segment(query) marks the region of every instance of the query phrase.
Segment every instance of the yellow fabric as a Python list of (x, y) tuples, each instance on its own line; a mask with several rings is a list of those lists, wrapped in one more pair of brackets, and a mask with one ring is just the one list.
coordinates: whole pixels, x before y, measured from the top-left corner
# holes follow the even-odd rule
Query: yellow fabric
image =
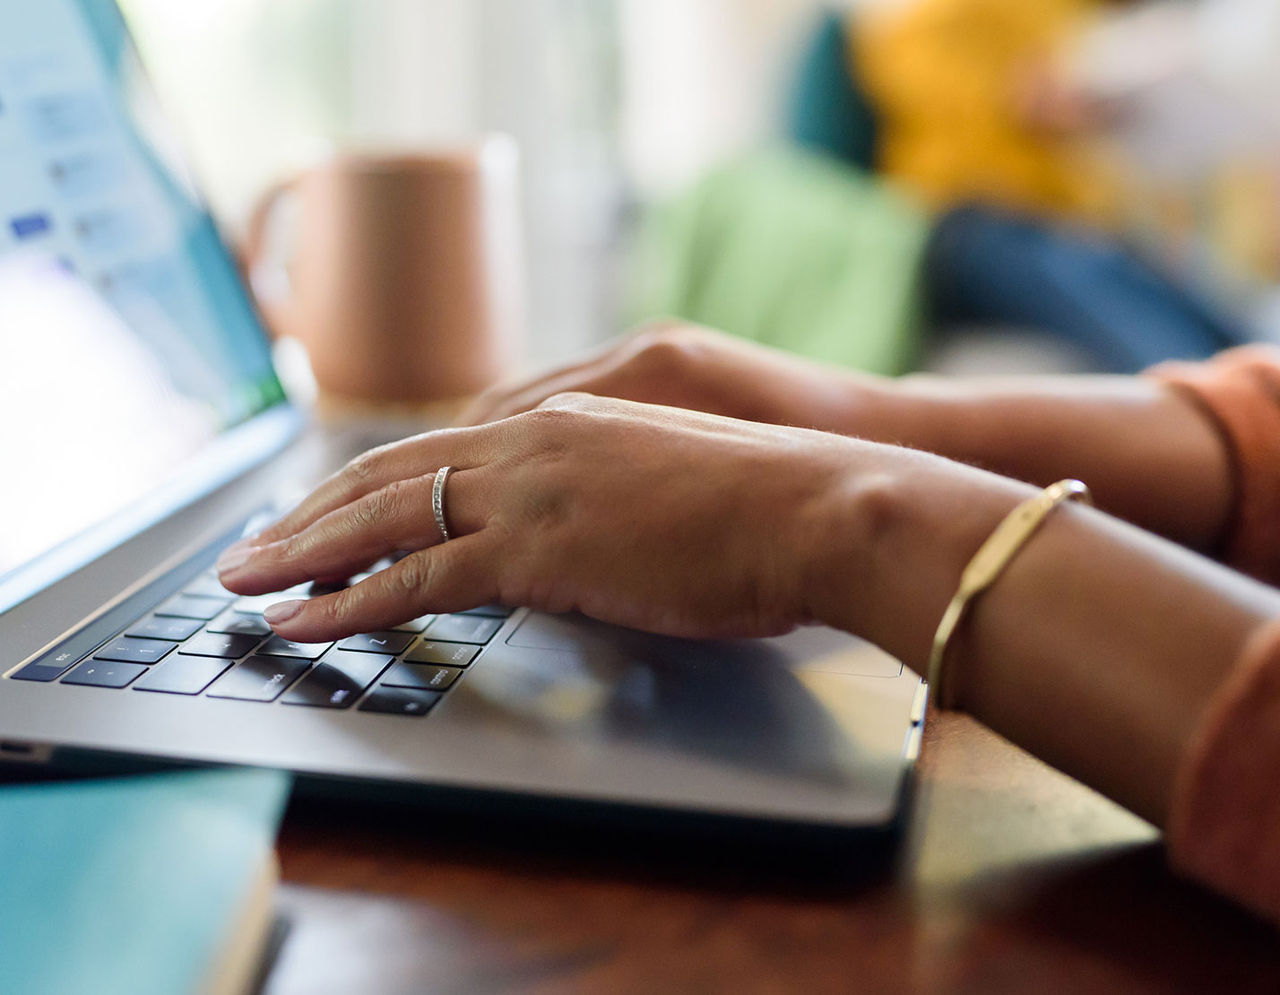
[(1048, 58), (1102, 6), (1099, 0), (902, 0), (858, 13), (852, 44), (855, 73), (881, 116), (881, 170), (910, 188), (931, 207), (942, 208), (967, 200), (1101, 221), (1112, 221), (1119, 201), (1118, 181), (1098, 154), (1026, 128), (1017, 118), (1015, 98), (1019, 77), (1040, 59)]

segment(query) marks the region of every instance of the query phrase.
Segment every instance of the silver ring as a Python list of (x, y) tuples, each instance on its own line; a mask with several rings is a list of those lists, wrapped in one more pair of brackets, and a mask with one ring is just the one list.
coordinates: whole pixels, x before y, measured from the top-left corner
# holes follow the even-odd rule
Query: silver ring
[(435, 521), (444, 541), (448, 541), (451, 537), (446, 522), (444, 511), (444, 492), (446, 480), (452, 468), (448, 466), (439, 468), (435, 475), (432, 491), (432, 509)]

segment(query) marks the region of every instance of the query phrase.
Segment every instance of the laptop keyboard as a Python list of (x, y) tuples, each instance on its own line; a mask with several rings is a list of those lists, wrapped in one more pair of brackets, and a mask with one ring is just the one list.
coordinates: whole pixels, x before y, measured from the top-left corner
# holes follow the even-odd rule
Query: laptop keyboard
[(162, 695), (203, 696), (216, 699), (335, 709), (355, 708), (361, 712), (422, 717), (454, 686), (494, 637), (513, 610), (500, 606), (486, 606), (462, 613), (423, 616), (390, 630), (359, 634), (336, 642), (298, 643), (273, 634), (261, 613), (275, 602), (327, 593), (333, 589), (304, 584), (287, 592), (255, 597), (236, 597), (222, 588), (212, 570), (200, 576), (79, 660), (66, 660), (63, 673), (50, 672), (48, 661), (38, 661), (13, 674), (13, 678)]

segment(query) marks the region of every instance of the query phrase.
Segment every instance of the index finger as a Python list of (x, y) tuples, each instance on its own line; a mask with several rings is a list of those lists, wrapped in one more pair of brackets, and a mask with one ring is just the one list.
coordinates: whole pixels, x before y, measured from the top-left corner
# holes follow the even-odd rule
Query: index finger
[(283, 601), (270, 607), (263, 615), (275, 631), (286, 638), (304, 642), (321, 642), (391, 627), (424, 614), (459, 611), (500, 600), (496, 566), (501, 562), (501, 543), (488, 533), (476, 533), (420, 550), (351, 587), (338, 592), (306, 600)]

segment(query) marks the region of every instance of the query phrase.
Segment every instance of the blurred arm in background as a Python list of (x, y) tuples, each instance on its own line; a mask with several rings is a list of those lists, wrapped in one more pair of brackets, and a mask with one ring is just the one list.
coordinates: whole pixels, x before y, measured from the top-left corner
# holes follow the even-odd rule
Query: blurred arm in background
[(1108, 13), (1061, 48), (1023, 94), (1022, 110), (1030, 124), (1061, 132), (1101, 129), (1107, 131), (1142, 168), (1164, 176), (1196, 174), (1230, 158), (1265, 153), (1280, 156), (1280, 114), (1274, 97), (1280, 92), (1280, 7), (1269, 0), (1198, 0), (1188, 3), (1155, 0)]
[(995, 378), (988, 380), (956, 380), (924, 375), (888, 379), (826, 366), (700, 328), (675, 324), (652, 326), (584, 360), (528, 380), (495, 388), (478, 399), (462, 420), (474, 424), (530, 410), (555, 393), (577, 391), (698, 410), (756, 421), (802, 426), (928, 451), (1042, 486), (1067, 475), (1088, 481), (1101, 508), (1197, 550), (1216, 551), (1227, 526), (1233, 494), (1230, 454), (1215, 426), (1187, 395), (1154, 378), (1116, 376)]

